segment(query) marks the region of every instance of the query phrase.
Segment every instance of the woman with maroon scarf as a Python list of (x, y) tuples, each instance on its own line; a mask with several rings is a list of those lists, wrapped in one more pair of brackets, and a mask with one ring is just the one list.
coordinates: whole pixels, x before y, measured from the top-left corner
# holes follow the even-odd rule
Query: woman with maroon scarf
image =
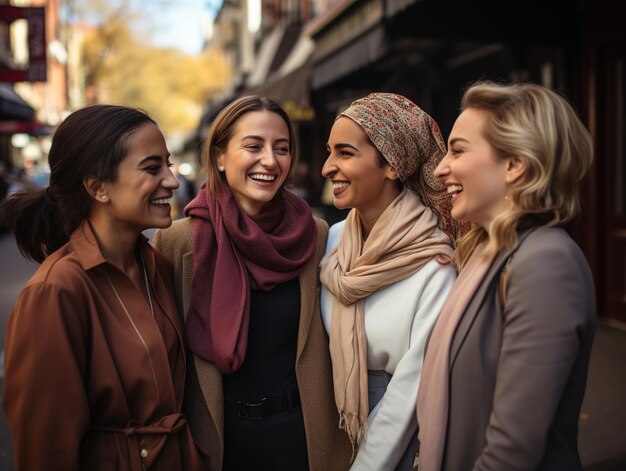
[(280, 106), (268, 98), (249, 96), (240, 98), (225, 108), (215, 120), (206, 140), (203, 154), (207, 167), (207, 179), (197, 196), (185, 209), (187, 217), (155, 235), (154, 243), (175, 266), (176, 294), (180, 312), (184, 313), (189, 348), (192, 352), (185, 401), (195, 439), (206, 454), (205, 462), (211, 469), (340, 470), (349, 467), (350, 446), (346, 435), (338, 428), (339, 418), (333, 400), (332, 376), (326, 336), (319, 311), (319, 285), (317, 269), (326, 244), (327, 224), (313, 217), (306, 202), (283, 187), (293, 168), (296, 155), (294, 131), (288, 117)]

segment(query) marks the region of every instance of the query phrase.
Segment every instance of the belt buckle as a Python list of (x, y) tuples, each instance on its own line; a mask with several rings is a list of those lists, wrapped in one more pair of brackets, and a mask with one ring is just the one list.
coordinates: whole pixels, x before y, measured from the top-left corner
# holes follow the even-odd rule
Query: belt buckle
[[(244, 419), (254, 421), (263, 420), (264, 416), (261, 409), (267, 399), (268, 398), (262, 398), (259, 402), (253, 403), (247, 403), (239, 402), (237, 409), (239, 419)], [(260, 411), (255, 414), (253, 413), (257, 410)]]

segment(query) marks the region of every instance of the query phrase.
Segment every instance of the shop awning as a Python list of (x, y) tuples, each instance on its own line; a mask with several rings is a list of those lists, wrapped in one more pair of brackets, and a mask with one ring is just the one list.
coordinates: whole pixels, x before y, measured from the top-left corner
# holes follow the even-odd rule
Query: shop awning
[(313, 109), (310, 105), (309, 94), (309, 87), (310, 65), (308, 61), (301, 66), (282, 77), (255, 88), (246, 90), (246, 94), (253, 95), (261, 95), (271, 98), (282, 106), (293, 121), (311, 121), (314, 117), (314, 113)]
[(12, 119), (27, 120), (33, 120), (35, 114), (33, 108), (15, 92), (12, 85), (4, 83), (0, 83), (0, 120)]
[(384, 55), (387, 49), (384, 26), (379, 24), (352, 42), (318, 61), (313, 57), (314, 64), (311, 73), (311, 87), (315, 90), (319, 89), (375, 61)]

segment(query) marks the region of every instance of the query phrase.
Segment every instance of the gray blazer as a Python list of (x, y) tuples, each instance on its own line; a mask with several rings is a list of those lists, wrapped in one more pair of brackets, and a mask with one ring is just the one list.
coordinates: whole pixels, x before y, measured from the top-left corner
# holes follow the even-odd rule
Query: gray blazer
[[(498, 255), (470, 303), (453, 337), (450, 354), (450, 403), (448, 428), (442, 469), (452, 471), (473, 470), (582, 470), (577, 448), (578, 419), (586, 385), (587, 373), (595, 325), (596, 309), (593, 282), (587, 262), (577, 245), (561, 228), (539, 228), (522, 235), (515, 249)], [(502, 308), (498, 287), (502, 267), (515, 250), (508, 272), (506, 287), (506, 306)]]
[[(326, 242), (328, 226), (323, 220), (315, 218), (318, 236), (316, 251), (300, 276), (301, 310), (297, 344), (296, 374), (301, 401), (309, 459), (310, 471), (342, 471), (349, 467), (351, 449), (347, 434), (339, 429), (339, 417), (334, 400), (331, 365), (327, 338), (321, 318), (319, 303), (320, 288), (318, 268)], [(195, 355), (189, 354), (184, 406), (194, 439), (205, 454), (204, 462), (207, 469), (221, 471), (223, 463), (224, 433), (224, 417), (222, 375), (212, 364)], [(193, 258), (192, 246), (193, 226), (192, 217), (173, 222), (170, 228), (156, 232), (152, 243), (172, 262), (174, 269), (174, 289), (179, 312), (186, 314), (190, 305)]]

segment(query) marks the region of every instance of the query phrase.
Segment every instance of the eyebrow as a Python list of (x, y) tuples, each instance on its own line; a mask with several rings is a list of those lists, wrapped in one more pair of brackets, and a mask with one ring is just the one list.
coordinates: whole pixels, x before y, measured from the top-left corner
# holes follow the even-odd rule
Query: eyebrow
[[(334, 145), (334, 149), (338, 150), (346, 148), (354, 149), (353, 150), (358, 152), (358, 148), (350, 144), (346, 143), (338, 143)], [(330, 149), (330, 146), (327, 142), (326, 148), (327, 146), (327, 149)]]
[(450, 140), (448, 145), (451, 146), (455, 144), (460, 141), (462, 141), (466, 143), (470, 143), (469, 142), (467, 139), (460, 137), (456, 137)]
[[(143, 158), (139, 163), (139, 165), (143, 165), (151, 161), (157, 161), (159, 164), (162, 160), (162, 157), (157, 155), (153, 155)], [(168, 153), (165, 160), (167, 161), (170, 157), (172, 155)]]
[[(251, 139), (260, 141), (264, 141), (265, 140), (262, 136), (252, 135), (248, 135), (241, 138), (241, 142), (247, 139)], [(284, 142), (288, 144), (289, 144), (289, 140), (290, 139), (282, 137), (284, 138), (279, 138), (274, 141), (274, 143), (280, 142)]]

